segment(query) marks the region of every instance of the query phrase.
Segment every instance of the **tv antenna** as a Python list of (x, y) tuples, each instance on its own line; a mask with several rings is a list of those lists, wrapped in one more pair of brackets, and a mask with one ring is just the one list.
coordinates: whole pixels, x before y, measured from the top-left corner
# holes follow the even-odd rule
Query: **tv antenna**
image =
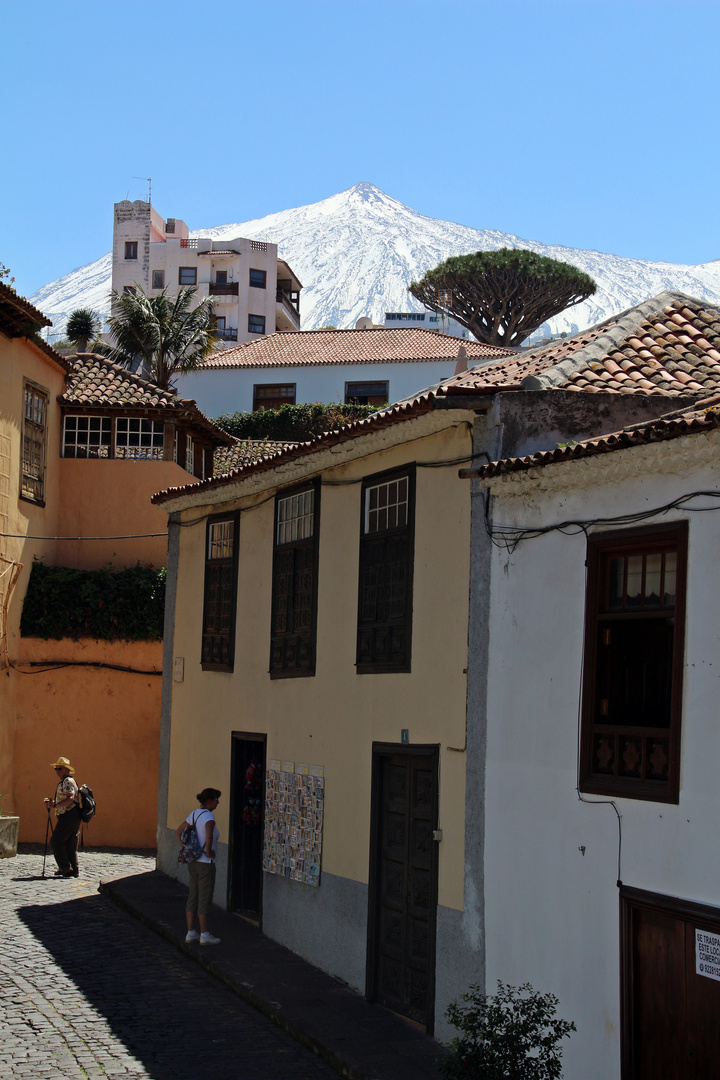
[(148, 190), (147, 202), (151, 204), (151, 198), (152, 182), (150, 178), (141, 177), (137, 176), (132, 177), (136, 179), (146, 180), (149, 185)]

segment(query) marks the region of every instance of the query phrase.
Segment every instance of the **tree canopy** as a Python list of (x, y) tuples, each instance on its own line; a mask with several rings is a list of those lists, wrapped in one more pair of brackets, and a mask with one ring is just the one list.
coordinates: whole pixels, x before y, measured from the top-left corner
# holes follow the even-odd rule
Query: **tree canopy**
[(68, 340), (74, 344), (79, 352), (86, 352), (90, 341), (96, 338), (102, 329), (102, 322), (99, 315), (94, 311), (88, 308), (79, 308), (72, 311), (68, 318), (65, 331)]
[(147, 296), (137, 284), (132, 290), (121, 294), (114, 290), (111, 297), (112, 313), (108, 321), (114, 345), (109, 355), (114, 362), (130, 368), (138, 354), (142, 360), (144, 369), (155, 384), (164, 389), (168, 389), (173, 376), (195, 370), (202, 360), (211, 353), (217, 340), (212, 319), (213, 299), (204, 297), (195, 307), (193, 303), (197, 291), (195, 287), (180, 288), (176, 295), (169, 295), (167, 289), (158, 295)]
[(594, 294), (597, 286), (591, 277), (570, 264), (539, 255), (528, 250), (504, 248), (493, 252), (479, 252), (449, 258), (425, 274), (421, 280), (410, 285), (409, 292), (428, 309), (455, 319), (470, 330), (479, 341), (498, 346), (518, 346), (545, 321)]

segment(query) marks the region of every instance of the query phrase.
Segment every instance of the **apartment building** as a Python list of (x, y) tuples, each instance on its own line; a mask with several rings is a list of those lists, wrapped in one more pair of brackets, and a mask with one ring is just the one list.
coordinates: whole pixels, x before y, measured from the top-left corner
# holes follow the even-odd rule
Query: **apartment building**
[(183, 220), (174, 218), (163, 219), (149, 202), (124, 200), (114, 205), (112, 288), (121, 293), (138, 285), (150, 296), (167, 288), (172, 292), (183, 286), (197, 286), (197, 299), (213, 297), (218, 335), (222, 342), (234, 344), (250, 341), (277, 331), (295, 331), (300, 329), (299, 297), (302, 285), (287, 263), (278, 257), (277, 244), (238, 237), (231, 240), (190, 237), (188, 226)]

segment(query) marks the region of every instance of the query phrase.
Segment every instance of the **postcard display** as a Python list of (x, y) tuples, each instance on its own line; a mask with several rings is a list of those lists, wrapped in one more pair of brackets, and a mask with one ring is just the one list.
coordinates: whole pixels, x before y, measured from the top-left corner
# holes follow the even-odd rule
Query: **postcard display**
[(265, 871), (319, 887), (321, 859), (324, 804), (324, 767), (271, 760), (267, 771), (263, 865)]

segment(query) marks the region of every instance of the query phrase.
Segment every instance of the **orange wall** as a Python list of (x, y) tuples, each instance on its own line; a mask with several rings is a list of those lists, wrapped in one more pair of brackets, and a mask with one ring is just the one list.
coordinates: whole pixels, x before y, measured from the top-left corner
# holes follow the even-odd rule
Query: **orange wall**
[(150, 500), (153, 493), (166, 488), (193, 483), (196, 479), (173, 461), (96, 460), (63, 458), (59, 460), (62, 498), (59, 517), (59, 536), (116, 536), (154, 532), (164, 534), (155, 538), (107, 541), (58, 541), (54, 565), (88, 569), (93, 569), (110, 564), (118, 568), (150, 563), (157, 567), (165, 565), (167, 545), (167, 514), (153, 505)]
[[(76, 770), (75, 779), (92, 787), (98, 803), (98, 815), (85, 829), (85, 844), (153, 848), (156, 844), (157, 796), (161, 692), (161, 675), (140, 675), (100, 668), (66, 667), (43, 673), (23, 674), (13, 671), (16, 687), (16, 711), (13, 811), (20, 816), (20, 842), (44, 842), (47, 818), (42, 799), (54, 792), (55, 779), (49, 764), (61, 755), (69, 757)], [(110, 643), (87, 640), (55, 642), (23, 638), (22, 647), (23, 660), (62, 661), (68, 659), (105, 662), (144, 669), (162, 670), (162, 643)]]

